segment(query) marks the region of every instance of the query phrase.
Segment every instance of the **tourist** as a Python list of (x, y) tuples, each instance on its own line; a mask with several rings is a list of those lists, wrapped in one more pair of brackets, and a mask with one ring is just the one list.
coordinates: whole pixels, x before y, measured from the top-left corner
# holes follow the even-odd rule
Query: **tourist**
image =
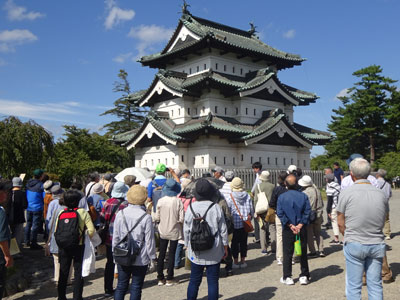
[(26, 211), (27, 223), (25, 227), (24, 238), (26, 246), (30, 246), (30, 249), (33, 250), (43, 249), (43, 247), (37, 244), (37, 236), (41, 226), (42, 226), (43, 209), (44, 205), (43, 188), (43, 184), (40, 180), (41, 176), (43, 175), (44, 171), (40, 169), (36, 169), (33, 173), (35, 177), (27, 182), (26, 189), (28, 206)]
[[(247, 266), (246, 262), (247, 252), (247, 244), (248, 234), (245, 230), (243, 225), (243, 221), (250, 220), (254, 217), (254, 209), (252, 201), (249, 195), (244, 189), (244, 185), (242, 181), (239, 177), (235, 177), (231, 182), (231, 186), (232, 192), (228, 201), (227, 202), (231, 210), (231, 214), (233, 218), (234, 223), (234, 227), (233, 236), (231, 244), (232, 255), (234, 260), (232, 267), (235, 269), (240, 268), (246, 268)], [(239, 254), (240, 253), (241, 260), (239, 264)]]
[(277, 206), (277, 202), (280, 195), (288, 191), (286, 186), (285, 184), (285, 180), (287, 176), (288, 175), (286, 171), (281, 171), (278, 175), (277, 181), (277, 185), (274, 189), (271, 196), (271, 200), (269, 202), (269, 208), (275, 211), (275, 216), (276, 238), (276, 257), (277, 263), (278, 265), (282, 265), (283, 257), (283, 252), (282, 229), (282, 224), (279, 218), (276, 213)]
[(339, 163), (338, 162), (334, 162), (333, 166), (334, 168), (334, 175), (336, 179), (338, 184), (341, 185), (341, 181), (343, 180), (344, 176), (344, 172), (340, 167)]
[[(331, 167), (327, 167), (325, 168), (324, 169), (324, 175), (326, 176), (330, 174), (332, 174), (335, 182), (337, 183), (338, 182), (336, 176), (335, 178), (334, 173)], [(333, 198), (331, 197), (327, 197), (327, 205), (326, 212), (328, 216), (330, 214), (330, 208), (332, 207), (333, 203), (332, 204)], [(323, 225), (322, 226), (326, 228), (324, 229), (332, 229), (332, 225), (331, 218), (327, 217), (327, 222)], [(325, 189), (326, 193), (328, 188), (327, 185), (328, 183), (327, 182)]]
[[(59, 252), (60, 274), (58, 284), (58, 300), (66, 300), (66, 287), (71, 264), (73, 259), (74, 270), (73, 299), (82, 299), (82, 297), (84, 282), (82, 275), (82, 266), (84, 250), (84, 242), (85, 232), (91, 237), (95, 234), (95, 229), (89, 214), (83, 209), (77, 207), (82, 196), (76, 191), (70, 190), (64, 193), (64, 204), (69, 209), (77, 209), (79, 221), (79, 230), (82, 234), (79, 241), (79, 245), (71, 250), (64, 249), (59, 246)], [(59, 225), (59, 221), (57, 216), (55, 233)]]
[[(113, 247), (126, 236), (129, 230), (140, 220), (139, 226), (136, 226), (134, 230), (130, 233), (134, 241), (141, 241), (141, 248), (140, 252), (132, 266), (122, 266), (117, 263), (118, 273), (118, 282), (114, 297), (115, 300), (123, 300), (128, 290), (131, 277), (132, 279), (130, 289), (130, 300), (137, 300), (141, 299), (142, 289), (148, 266), (150, 262), (156, 259), (154, 231), (151, 216), (147, 214), (144, 204), (147, 198), (147, 193), (146, 188), (139, 185), (134, 185), (129, 190), (127, 194), (127, 198), (129, 205), (123, 210), (118, 212), (115, 218), (112, 240)], [(117, 185), (117, 182), (114, 187), (114, 191)]]
[(283, 277), (280, 279), (281, 283), (288, 285), (293, 285), (294, 283), (292, 276), (292, 258), (294, 250), (294, 243), (296, 240), (296, 235), (299, 235), (300, 239), (302, 253), (300, 258), (301, 272), (299, 278), (300, 285), (307, 285), (310, 279), (310, 276), (307, 257), (307, 227), (311, 210), (309, 201), (306, 194), (296, 190), (298, 186), (296, 177), (294, 174), (290, 174), (286, 177), (285, 181), (288, 191), (282, 194), (278, 197), (277, 208), (277, 215), (281, 221), (282, 225), (283, 251)]
[[(60, 185), (54, 185), (51, 189), (50, 191), (53, 199), (50, 203), (48, 209), (46, 217), (46, 223), (48, 227), (47, 230), (50, 231), (51, 224), (51, 220), (53, 217), (55, 212), (59, 211), (60, 210), (60, 199), (62, 199), (63, 195), (64, 191)], [(64, 203), (63, 200), (61, 200), (62, 203)]]
[[(321, 257), (325, 257), (324, 248), (323, 238), (321, 235), (321, 227), (323, 220), (323, 203), (321, 194), (318, 188), (314, 185), (312, 180), (310, 176), (306, 175), (299, 180), (299, 185), (303, 188), (303, 192), (307, 195), (311, 209), (310, 216), (310, 220), (308, 225), (306, 226), (307, 230), (308, 246), (309, 252), (308, 256), (311, 258), (319, 256)], [(317, 250), (315, 247), (314, 238), (317, 246)]]
[(218, 166), (216, 166), (213, 170), (212, 168), (213, 176), (213, 177), (219, 180), (226, 182), (226, 178), (223, 176), (225, 172), (224, 169)]
[[(389, 204), (389, 201), (392, 195), (392, 191), (390, 183), (386, 182), (385, 178), (387, 173), (385, 169), (379, 169), (377, 172), (376, 176), (379, 187), (385, 194)], [(390, 223), (389, 216), (389, 211), (386, 216), (384, 229), (385, 239), (390, 241), (391, 237)]]
[(13, 259), (10, 253), (9, 247), (10, 237), (10, 233), (6, 213), (4, 207), (2, 207), (6, 205), (7, 198), (12, 186), (11, 182), (7, 181), (3, 179), (0, 179), (0, 250), (1, 248), (0, 255), (0, 300), (1, 300), (4, 294), (6, 282), (7, 268), (8, 268), (13, 266)]
[(99, 176), (98, 172), (94, 172), (90, 174), (89, 173), (89, 178), (90, 182), (86, 185), (85, 192), (85, 193), (86, 199), (94, 193), (92, 190), (93, 186), (100, 181), (100, 174)]
[(103, 224), (108, 224), (109, 228), (108, 232), (106, 234), (105, 244), (106, 248), (106, 259), (107, 259), (104, 272), (104, 287), (105, 295), (109, 296), (113, 295), (114, 291), (113, 287), (114, 273), (115, 266), (113, 257), (112, 248), (113, 233), (114, 223), (116, 215), (119, 211), (124, 209), (128, 206), (128, 202), (125, 200), (128, 189), (126, 185), (122, 182), (116, 182), (113, 187), (111, 194), (111, 198), (106, 201), (102, 210), (100, 217)]
[(18, 245), (21, 250), (24, 237), (25, 211), (27, 207), (27, 202), (26, 193), (22, 189), (22, 179), (18, 177), (14, 177), (12, 180), (12, 190), (9, 194), (7, 206), (8, 214), (8, 219), (10, 227), (11, 233), (11, 237), (16, 239)]
[(86, 209), (84, 210), (89, 211), (89, 207), (88, 206), (86, 197), (83, 192), (83, 186), (82, 184), (78, 182), (75, 182), (71, 184), (70, 189), (77, 191), (81, 196), (81, 199), (78, 206), (80, 208)]
[(53, 181), (49, 180), (48, 180), (43, 184), (43, 188), (45, 193), (44, 199), (43, 216), (46, 221), (46, 219), (48, 207), (51, 201), (53, 200), (51, 192), (51, 188), (52, 188), (54, 184)]
[(103, 176), (103, 183), (102, 183), (104, 187), (104, 192), (109, 196), (107, 197), (111, 197), (111, 193), (113, 188), (113, 186), (115, 183), (116, 182), (112, 174), (110, 173), (108, 173)]
[(346, 261), (346, 293), (347, 299), (361, 299), (362, 279), (364, 271), (366, 272), (366, 280), (369, 299), (383, 299), (383, 293), (381, 277), (382, 263), (385, 253), (384, 235), (382, 231), (385, 222), (385, 218), (388, 211), (388, 200), (383, 191), (374, 187), (368, 179), (370, 172), (370, 164), (364, 158), (356, 158), (350, 162), (350, 175), (354, 184), (347, 188), (342, 190), (339, 197), (339, 201), (337, 209), (338, 215), (338, 224), (341, 232), (344, 236), (344, 253)]
[[(255, 205), (254, 200), (255, 189), (257, 185), (261, 183), (261, 182), (259, 179), (259, 177), (262, 171), (262, 165), (260, 162), (256, 162), (252, 164), (252, 168), (253, 172), (256, 176), (254, 183), (252, 187), (250, 195), (253, 200), (253, 205)], [(260, 243), (260, 230), (258, 222), (255, 221), (254, 224), (254, 238), (255, 236), (254, 242), (256, 243)]]
[[(198, 290), (202, 280), (204, 269), (206, 267), (206, 272), (208, 287), (208, 300), (217, 300), (219, 297), (219, 281), (220, 261), (227, 256), (228, 236), (226, 225), (221, 207), (210, 200), (215, 197), (217, 190), (205, 179), (199, 179), (196, 183), (195, 192), (196, 202), (192, 203), (191, 208), (187, 210), (185, 217), (184, 230), (184, 234), (185, 244), (188, 249), (188, 257), (191, 262), (191, 269), (190, 280), (187, 292), (187, 300), (196, 300), (198, 295)], [(190, 236), (193, 222), (193, 218), (199, 216), (203, 217), (208, 209), (205, 220), (208, 224), (212, 233), (215, 237), (214, 245), (212, 249), (201, 251), (193, 251), (190, 242)]]
[(186, 178), (187, 179), (192, 180), (191, 174), (189, 170), (188, 169), (184, 169), (181, 173), (181, 181), (182, 179), (182, 178)]
[(128, 187), (129, 188), (133, 186), (136, 182), (136, 176), (132, 175), (126, 175), (124, 178), (124, 182)]
[[(160, 250), (158, 258), (157, 269), (158, 276), (157, 277), (159, 286), (165, 285), (167, 286), (171, 286), (178, 283), (174, 278), (174, 268), (175, 256), (178, 240), (183, 238), (183, 233), (184, 211), (182, 201), (177, 196), (181, 191), (181, 185), (173, 179), (167, 179), (162, 190), (162, 198), (158, 199), (154, 221), (158, 223), (158, 229), (160, 236)], [(169, 254), (166, 281), (163, 272), (164, 266), (164, 261), (168, 246), (169, 243)]]
[(336, 208), (337, 208), (340, 191), (340, 186), (335, 180), (335, 175), (331, 173), (326, 175), (325, 174), (326, 184), (327, 182), (326, 189), (326, 193), (328, 201), (328, 205), (327, 212), (328, 217), (331, 221), (334, 235), (334, 239), (329, 243), (335, 245), (339, 245), (343, 244), (339, 239), (339, 229), (337, 221), (337, 212)]
[[(344, 177), (341, 183), (341, 190), (343, 190), (353, 185), (354, 183), (353, 177), (351, 175), (347, 175), (349, 176)], [(367, 178), (367, 179), (371, 184), (379, 189), (380, 189), (380, 186), (377, 181), (375, 177), (369, 174)], [(363, 156), (359, 154), (352, 154), (346, 161), (349, 167), (352, 160), (353, 160), (357, 158), (363, 158)]]
[[(276, 235), (275, 218), (275, 214), (269, 215), (267, 221), (266, 219), (268, 211), (260, 215), (256, 215), (255, 223), (259, 223), (258, 220), (262, 220), (261, 221), (263, 225), (260, 228), (260, 234), (261, 254), (267, 254), (268, 242), (268, 235), (271, 239), (271, 251), (274, 255), (276, 252)], [(258, 197), (259, 193), (264, 193), (269, 201), (272, 197), (272, 193), (275, 186), (270, 182), (270, 173), (267, 171), (262, 171), (258, 178), (260, 182), (256, 187), (254, 194), (254, 207), (256, 207), (258, 202)]]
[(87, 202), (90, 209), (91, 207), (95, 208), (90, 211), (95, 215), (94, 219), (92, 216), (92, 219), (94, 226), (98, 229), (100, 225), (100, 215), (105, 202), (108, 198), (106, 194), (104, 194), (104, 187), (101, 183), (97, 183), (93, 185), (92, 189), (93, 193), (87, 198)]

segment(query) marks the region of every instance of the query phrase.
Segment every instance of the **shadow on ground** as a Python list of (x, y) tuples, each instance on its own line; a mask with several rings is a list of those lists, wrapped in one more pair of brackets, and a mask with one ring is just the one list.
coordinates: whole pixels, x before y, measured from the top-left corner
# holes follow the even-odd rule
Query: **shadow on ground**
[[(275, 291), (278, 289), (275, 287), (265, 287), (256, 292), (251, 292), (236, 296), (229, 298), (225, 299), (228, 300), (241, 300), (245, 299), (258, 300), (263, 300), (272, 298), (275, 294)], [(202, 298), (202, 300), (206, 300), (208, 298), (206, 297), (204, 298)]]
[(311, 282), (315, 282), (329, 276), (335, 276), (339, 274), (343, 273), (344, 270), (339, 266), (337, 265), (331, 265), (325, 268), (319, 268), (311, 271), (310, 274), (311, 278)]

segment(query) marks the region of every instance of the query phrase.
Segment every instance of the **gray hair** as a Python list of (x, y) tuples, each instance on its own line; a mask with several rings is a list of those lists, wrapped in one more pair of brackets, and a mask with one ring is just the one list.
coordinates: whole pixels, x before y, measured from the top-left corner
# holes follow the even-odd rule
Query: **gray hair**
[(355, 158), (350, 164), (350, 170), (353, 176), (357, 179), (367, 179), (367, 178), (370, 173), (371, 169), (370, 165), (368, 161), (362, 158)]
[(378, 169), (377, 174), (378, 175), (383, 178), (385, 178), (387, 174), (387, 171), (383, 169)]

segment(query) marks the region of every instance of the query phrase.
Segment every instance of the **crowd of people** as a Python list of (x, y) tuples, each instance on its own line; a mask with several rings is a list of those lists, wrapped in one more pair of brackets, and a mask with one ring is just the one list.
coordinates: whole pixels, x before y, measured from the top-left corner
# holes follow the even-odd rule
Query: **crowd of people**
[[(306, 285), (311, 281), (308, 259), (327, 256), (321, 230), (333, 228), (332, 246), (343, 247), (346, 264), (346, 294), (348, 299), (361, 299), (361, 286), (366, 283), (370, 299), (383, 299), (382, 282), (391, 283), (393, 279), (387, 260), (385, 238), (390, 240), (389, 200), (391, 196), (391, 184), (385, 181), (386, 171), (381, 169), (372, 177), (369, 162), (358, 155), (352, 155), (348, 161), (350, 173), (347, 177), (337, 163), (325, 169), (327, 205), (326, 210), (328, 219), (325, 225), (323, 216), (324, 204), (320, 190), (309, 175), (302, 175), (302, 170), (293, 165), (278, 174), (276, 185), (270, 181), (270, 172), (262, 169), (261, 163), (257, 162), (251, 165), (256, 177), (249, 193), (242, 179), (218, 166), (198, 179), (192, 177), (189, 170), (173, 170), (160, 163), (156, 167), (154, 176), (138, 181), (135, 176), (126, 175), (123, 182), (115, 180), (110, 173), (102, 177), (96, 172), (90, 174), (86, 186), (76, 182), (67, 189), (49, 179), (44, 170), (38, 169), (33, 172), (33, 178), (28, 180), (23, 191), (23, 180), (17, 176), (10, 181), (0, 180), (0, 300), (3, 295), (6, 269), (14, 263), (9, 250), (9, 240), (14, 237), (19, 247), (29, 247), (33, 252), (45, 248), (45, 254), (54, 257), (54, 280), (57, 284), (58, 299), (66, 300), (66, 284), (73, 282), (73, 299), (82, 299), (84, 283), (82, 270), (94, 263), (96, 256), (87, 249), (105, 250), (106, 262), (104, 273), (104, 294), (119, 300), (130, 290), (130, 300), (140, 299), (146, 274), (157, 271), (158, 286), (172, 286), (180, 283), (174, 276), (174, 270), (185, 266), (190, 266), (190, 279), (187, 291), (187, 299), (196, 299), (205, 268), (208, 286), (208, 299), (218, 299), (221, 264), (225, 265), (225, 276), (233, 276), (236, 269), (247, 269), (248, 235), (254, 231), (254, 242), (260, 244), (260, 255), (273, 255), (278, 265), (282, 265), (281, 284), (295, 285), (292, 268), (297, 261), (300, 265), (299, 284)], [(38, 241), (38, 234), (44, 234), (44, 247)], [(167, 259), (166, 276), (163, 268)]]

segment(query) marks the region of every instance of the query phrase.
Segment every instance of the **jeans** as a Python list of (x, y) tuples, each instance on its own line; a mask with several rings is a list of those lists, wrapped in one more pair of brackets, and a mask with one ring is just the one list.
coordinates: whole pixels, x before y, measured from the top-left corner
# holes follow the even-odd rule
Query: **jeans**
[(383, 299), (383, 292), (381, 275), (383, 258), (385, 255), (386, 246), (384, 243), (380, 244), (362, 244), (355, 242), (346, 242), (344, 246), (344, 254), (346, 261), (346, 295), (348, 300), (357, 300), (361, 299), (362, 281), (363, 273), (365, 270), (366, 274), (368, 295), (368, 300), (374, 300)]
[(163, 274), (165, 256), (167, 251), (168, 243), (170, 243), (168, 262), (167, 273), (167, 280), (172, 280), (174, 277), (174, 266), (175, 254), (177, 246), (178, 241), (177, 240), (173, 241), (167, 240), (160, 238), (160, 252), (159, 254), (157, 266), (158, 280), (164, 280), (164, 272)]
[(114, 271), (115, 267), (112, 249), (111, 245), (106, 245), (106, 257), (107, 259), (105, 267), (104, 276), (104, 288), (105, 292), (109, 292), (113, 291)]
[(177, 246), (175, 254), (175, 260), (174, 265), (175, 267), (179, 267), (180, 266), (183, 250), (184, 244), (178, 243)]
[[(282, 228), (283, 250), (283, 279), (285, 279), (292, 276), (292, 260), (294, 249), (294, 244), (296, 236), (287, 225)], [(300, 259), (301, 270), (300, 277), (305, 276), (308, 278), (310, 277), (309, 272), (308, 262), (307, 255), (307, 229), (303, 226), (300, 231), (301, 248), (302, 252)]]
[(26, 211), (27, 223), (26, 222), (25, 233), (25, 244), (31, 242), (32, 244), (36, 244), (37, 242), (37, 235), (40, 229), (41, 224), (42, 226), (42, 221), (43, 211), (34, 211), (36, 212), (30, 211)]
[(206, 272), (208, 288), (208, 300), (217, 300), (219, 296), (219, 283), (218, 285), (219, 278), (220, 264), (208, 265), (198, 265), (192, 262), (191, 265), (191, 269), (190, 280), (187, 292), (187, 300), (193, 300), (197, 299), (199, 286), (200, 286), (202, 279), (204, 268), (206, 268)]
[(122, 266), (117, 263), (118, 273), (118, 280), (117, 287), (114, 294), (114, 300), (123, 300), (128, 290), (129, 282), (132, 275), (132, 280), (130, 288), (130, 300), (141, 300), (142, 289), (145, 277), (147, 270), (147, 266)]
[(242, 259), (246, 257), (247, 255), (247, 242), (248, 234), (249, 233), (245, 232), (244, 228), (239, 228), (241, 229), (234, 229), (233, 234), (233, 236), (231, 244), (232, 255), (234, 259), (238, 259), (239, 253), (239, 251)]
[(74, 272), (73, 293), (73, 300), (82, 300), (82, 297), (84, 282), (82, 275), (82, 266), (84, 250), (84, 245), (81, 245), (72, 250), (67, 251), (63, 249), (59, 249), (59, 254), (60, 272), (58, 284), (58, 300), (66, 300), (66, 289), (68, 277), (70, 271), (70, 267), (73, 259)]

